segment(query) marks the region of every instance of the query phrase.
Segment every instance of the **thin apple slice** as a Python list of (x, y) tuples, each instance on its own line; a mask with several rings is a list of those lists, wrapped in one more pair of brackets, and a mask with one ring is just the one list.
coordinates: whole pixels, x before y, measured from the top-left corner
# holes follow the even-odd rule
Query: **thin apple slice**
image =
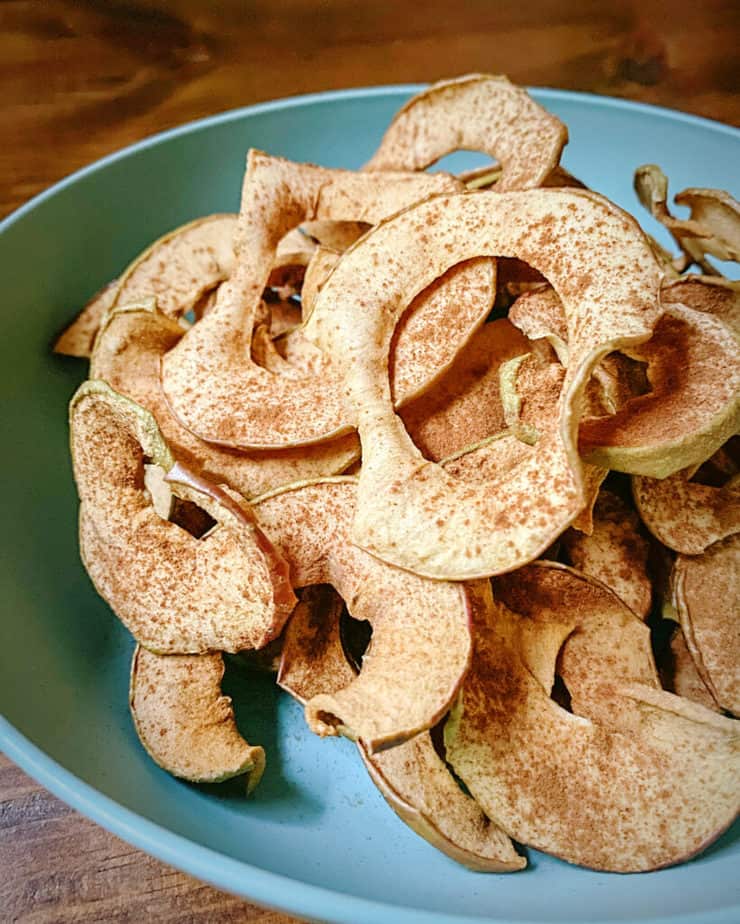
[(566, 125), (534, 102), (524, 90), (515, 86), (505, 77), (480, 74), (471, 74), (451, 80), (440, 81), (412, 98), (394, 116), (377, 150), (364, 169), (371, 170), (423, 170), (447, 154), (460, 149), (484, 152), (497, 159), (503, 168), (495, 188), (504, 191), (539, 186), (557, 165), (568, 136)]
[(548, 285), (541, 285), (536, 289), (526, 292), (519, 296), (510, 309), (508, 315), (510, 322), (531, 340), (546, 339), (550, 344), (562, 365), (568, 366), (568, 333), (565, 315), (559, 295)]
[(690, 557), (679, 554), (674, 567), (673, 578), (673, 600), (688, 648), (701, 678), (718, 704), (728, 711), (740, 716), (740, 636), (737, 617), (740, 606), (740, 534), (711, 545), (702, 555)]
[(593, 513), (593, 531), (589, 536), (569, 529), (562, 537), (563, 548), (571, 564), (576, 568), (605, 584), (643, 620), (647, 619), (651, 609), (652, 597), (652, 585), (648, 570), (649, 543), (640, 532), (640, 520), (636, 513), (619, 496), (608, 490), (602, 488), (596, 500)]
[(144, 466), (149, 460), (171, 474), (176, 464), (151, 414), (104, 383), (90, 380), (80, 387), (70, 403), (71, 448), (74, 472), (80, 498), (80, 544), (82, 560), (98, 592), (142, 645), (161, 654), (193, 654), (261, 647), (278, 635), (296, 602), (287, 579), (287, 567), (247, 512), (238, 507), (224, 492), (202, 480), (188, 500), (195, 500), (218, 524), (201, 540), (174, 523), (163, 520), (155, 510), (144, 482)]
[(216, 483), (226, 483), (248, 499), (283, 484), (342, 472), (359, 456), (359, 443), (354, 433), (318, 446), (243, 454), (206, 443), (184, 428), (173, 414), (162, 391), (159, 369), (161, 357), (181, 339), (183, 331), (178, 323), (159, 312), (154, 300), (122, 307), (113, 310), (101, 329), (91, 361), (91, 376), (106, 381), (113, 389), (137, 402), (153, 414), (164, 438), (177, 458), (195, 472)]
[(119, 281), (115, 278), (95, 294), (85, 305), (74, 321), (63, 331), (54, 344), (53, 349), (55, 353), (81, 358), (89, 358), (91, 354), (99, 326), (115, 299)]
[(465, 346), (448, 370), (429, 390), (402, 408), (398, 413), (414, 443), (427, 459), (438, 461), (501, 431), (505, 425), (499, 385), (499, 368), (503, 362), (528, 350), (529, 342), (505, 318), (483, 325)]
[(664, 304), (681, 304), (698, 311), (704, 311), (719, 319), (740, 339), (740, 281), (732, 280), (711, 276), (687, 275), (663, 287), (661, 297)]
[(740, 344), (722, 320), (678, 303), (667, 308), (648, 344), (624, 350), (631, 358), (648, 363), (647, 374), (652, 390), (626, 402), (615, 414), (582, 420), (578, 445), (586, 461), (628, 473), (663, 479), (686, 467), (703, 462), (740, 428)]
[(671, 638), (656, 657), (662, 685), (664, 689), (714, 711), (721, 711), (714, 698), (699, 674), (688, 648), (685, 637), (680, 625), (675, 625)]
[(230, 698), (221, 694), (221, 682), (224, 671), (223, 659), (220, 653), (200, 655), (157, 655), (138, 645), (134, 653), (131, 670), (129, 703), (133, 721), (141, 743), (155, 762), (174, 776), (198, 783), (217, 783), (239, 776), (247, 776), (247, 793), (252, 791), (261, 778), (266, 763), (263, 747), (248, 745), (237, 729)]
[(252, 502), (258, 524), (289, 563), (293, 587), (330, 583), (345, 601), (352, 616), (369, 621), (373, 628), (372, 652), (366, 654), (360, 676), (334, 694), (314, 696), (306, 705), (307, 724), (320, 735), (335, 735), (339, 731), (363, 742), (371, 753), (398, 744), (433, 726), (445, 713), (455, 697), (471, 657), (468, 602), (462, 586), (442, 581), (431, 581), (387, 565), (350, 543), (349, 533), (356, 502), (356, 479), (337, 478), (282, 488)]
[[(678, 552), (687, 555), (699, 555), (711, 545), (740, 531), (740, 476), (737, 472), (720, 487), (690, 481), (697, 466), (692, 466), (663, 479), (632, 476), (633, 495), (642, 520), (650, 531), (661, 543)], [(716, 457), (716, 452), (709, 461)]]
[[(268, 449), (319, 442), (353, 429), (355, 417), (345, 401), (342, 377), (333, 366), (333, 357), (325, 358), (322, 374), (293, 378), (272, 374), (250, 361), (250, 345), (257, 312), (278, 241), (287, 230), (304, 220), (318, 218), (347, 219), (373, 222), (427, 195), (459, 188), (453, 177), (441, 174), (362, 174), (298, 164), (251, 151), (248, 158), (237, 239), (238, 261), (234, 274), (220, 290), (217, 304), (162, 360), (163, 389), (173, 410), (183, 425), (205, 440), (237, 448)], [(466, 298), (446, 301), (452, 316), (466, 315), (464, 343), (484, 318), (495, 292), (495, 270), (490, 260), (478, 260), (460, 270)], [(421, 379), (427, 381), (444, 371), (437, 358), (425, 352), (427, 365)]]
[[(641, 725), (622, 732), (608, 724), (575, 715), (558, 706), (523, 658), (523, 649), (533, 650), (539, 623), (510, 611), (503, 602), (491, 600), (486, 618), (476, 622), (476, 653), (459, 701), (444, 730), (448, 759), (482, 809), (516, 840), (589, 868), (625, 872), (655, 869), (687, 859), (703, 850), (735, 819), (740, 785), (740, 738), (733, 723), (695, 705), (689, 716), (682, 700), (644, 684), (618, 685), (617, 671), (612, 670), (600, 713), (638, 712)], [(556, 645), (546, 645), (549, 660), (539, 654), (539, 674), (553, 677), (558, 653)], [(546, 619), (542, 628), (547, 639), (553, 632)], [(631, 614), (632, 625), (645, 629)]]
[[(387, 562), (436, 578), (463, 579), (509, 571), (540, 555), (586, 506), (581, 465), (575, 444), (582, 392), (600, 358), (616, 348), (647, 339), (660, 313), (658, 298), (660, 271), (638, 225), (609, 202), (584, 191), (543, 189), (514, 193), (481, 193), (431, 198), (381, 223), (343, 256), (320, 293), (304, 332), (336, 360), (346, 379), (348, 397), (358, 416), (363, 456), (353, 540)], [(534, 466), (524, 462), (514, 477), (487, 487), (460, 483), (421, 455), (393, 410), (387, 372), (391, 338), (396, 321), (412, 297), (451, 266), (480, 253), (520, 258), (544, 272), (560, 295), (572, 332), (568, 373), (552, 430), (538, 442)], [(583, 226), (596, 228), (587, 238), (582, 236)], [(618, 271), (622, 263), (632, 268), (628, 276)]]
[[(524, 868), (527, 860), (516, 853), (509, 838), (484, 815), (473, 799), (464, 794), (435, 749), (430, 733), (423, 732), (405, 743), (372, 755), (362, 744), (358, 745), (359, 752), (371, 778), (393, 810), (414, 831), (452, 859), (473, 870), (484, 872), (505, 872)], [(336, 694), (353, 679), (354, 673), (344, 653), (339, 626), (341, 600), (325, 587), (307, 587), (286, 628), (285, 641), (278, 683), (302, 703), (321, 693)]]

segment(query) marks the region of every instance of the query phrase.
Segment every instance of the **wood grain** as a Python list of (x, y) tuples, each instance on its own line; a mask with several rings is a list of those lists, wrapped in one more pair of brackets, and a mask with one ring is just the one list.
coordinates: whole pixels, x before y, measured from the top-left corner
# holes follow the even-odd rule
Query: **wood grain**
[[(360, 85), (431, 80), (470, 71), (502, 72), (519, 83), (590, 91), (664, 105), (738, 125), (740, 121), (739, 4), (734, 0), (643, 0), (609, 4), (594, 0), (455, 0), (400, 3), (395, 0), (231, 0), (208, 4), (198, 0), (5, 0), (0, 6), (0, 89), (3, 101), (3, 144), (0, 148), (0, 214), (5, 214), (63, 176), (101, 156), (158, 131), (218, 111), (284, 95)], [(0, 920), (17, 922), (250, 922), (285, 924), (292, 919), (245, 904), (170, 869), (118, 840), (62, 804), (0, 756)]]

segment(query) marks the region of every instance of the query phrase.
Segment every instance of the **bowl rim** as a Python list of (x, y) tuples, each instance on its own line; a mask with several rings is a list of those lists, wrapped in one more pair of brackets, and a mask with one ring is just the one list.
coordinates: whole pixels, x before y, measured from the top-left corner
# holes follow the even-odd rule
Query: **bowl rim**
[[(380, 924), (391, 919), (400, 924), (474, 924), (485, 919), (475, 915), (457, 915), (376, 901), (308, 883), (265, 870), (196, 843), (118, 803), (59, 764), (0, 714), (0, 748), (8, 758), (62, 801), (133, 846), (202, 881), (250, 901), (285, 912), (321, 921), (360, 924)], [(208, 130), (214, 126), (265, 113), (329, 102), (385, 96), (407, 96), (420, 91), (429, 84), (413, 83), (370, 86), (297, 95), (232, 109), (187, 122), (146, 137), (78, 169), (34, 196), (0, 221), (0, 237), (33, 210), (83, 178), (149, 148), (186, 134)], [(527, 88), (539, 102), (558, 101), (619, 110), (685, 123), (704, 130), (709, 129), (740, 142), (740, 129), (718, 121), (664, 107), (590, 93), (548, 88)], [(636, 924), (725, 924), (734, 911), (740, 910), (740, 904), (707, 911), (677, 915), (660, 915), (631, 920)], [(497, 919), (497, 924), (547, 924), (546, 919)]]

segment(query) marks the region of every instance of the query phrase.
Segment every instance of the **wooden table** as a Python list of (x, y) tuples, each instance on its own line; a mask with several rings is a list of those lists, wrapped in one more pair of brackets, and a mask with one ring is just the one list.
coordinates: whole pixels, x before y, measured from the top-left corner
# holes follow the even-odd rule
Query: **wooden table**
[[(369, 84), (423, 81), (470, 71), (505, 72), (517, 83), (585, 90), (664, 105), (740, 125), (740, 76), (737, 60), (740, 8), (735, 0), (637, 0), (633, 3), (604, 3), (587, 0), (427, 0), (418, 4), (393, 0), (223, 0), (219, 4), (190, 0), (96, 0), (7, 0), (0, 7), (0, 90), (3, 102), (3, 144), (0, 148), (0, 214), (5, 214), (64, 175), (117, 148), (184, 121), (229, 108), (284, 95)], [(213, 922), (247, 921), (282, 924), (294, 919), (257, 908), (198, 883), (131, 848), (62, 804), (0, 755), (0, 920), (30, 922), (132, 921)]]

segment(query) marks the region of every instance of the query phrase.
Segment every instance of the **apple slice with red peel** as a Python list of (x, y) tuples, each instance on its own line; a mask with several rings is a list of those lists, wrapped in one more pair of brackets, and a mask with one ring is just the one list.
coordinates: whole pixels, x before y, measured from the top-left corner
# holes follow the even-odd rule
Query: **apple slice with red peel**
[(700, 555), (691, 557), (679, 555), (674, 566), (673, 577), (673, 601), (679, 617), (686, 643), (700, 677), (717, 703), (729, 712), (740, 716), (740, 635), (737, 628), (737, 618), (740, 607), (740, 533), (711, 546)]
[[(427, 195), (460, 189), (456, 179), (442, 174), (363, 174), (299, 164), (250, 151), (244, 184), (237, 242), (238, 261), (234, 274), (220, 289), (216, 306), (162, 359), (163, 387), (170, 405), (182, 424), (205, 440), (235, 448), (279, 448), (322, 441), (352, 430), (356, 421), (345, 401), (342, 377), (334, 367), (332, 357), (325, 357), (321, 375), (307, 375), (295, 379), (269, 373), (251, 361), (249, 349), (257, 312), (278, 241), (288, 229), (305, 220), (320, 218), (360, 220), (373, 223)], [(462, 269), (464, 298), (445, 302), (452, 316), (467, 316), (463, 344), (485, 317), (495, 290), (495, 272), (492, 262), (484, 258)], [(422, 381), (429, 381), (444, 370), (437, 357), (426, 351)]]
[[(476, 622), (476, 653), (459, 701), (444, 730), (448, 760), (486, 813), (517, 841), (593, 869), (627, 872), (655, 869), (682, 861), (702, 851), (731, 824), (737, 814), (740, 785), (740, 737), (733, 722), (648, 685), (623, 682), (617, 661), (605, 676), (590, 680), (583, 688), (583, 705), (600, 716), (596, 721), (558, 707), (539, 678), (554, 676), (558, 654), (556, 644), (537, 645), (537, 629), (542, 625), (545, 639), (552, 636), (553, 622), (514, 613), (500, 599), (491, 600), (485, 617)], [(639, 632), (648, 630), (623, 604), (621, 608)], [(606, 651), (600, 659), (595, 645), (591, 648), (595, 660), (608, 668)], [(538, 662), (538, 676), (529, 667), (525, 653)], [(627, 729), (618, 729), (620, 714), (628, 715)], [(550, 597), (550, 606), (563, 608), (558, 597)], [(580, 636), (572, 632), (563, 650)], [(521, 569), (531, 574), (541, 564)], [(603, 700), (594, 711), (597, 696)], [(574, 673), (570, 683), (578, 687)]]
[[(484, 872), (506, 872), (524, 868), (527, 860), (516, 853), (510, 840), (461, 789), (436, 751), (430, 733), (423, 732), (405, 743), (372, 755), (361, 743), (357, 747), (371, 778), (393, 810), (414, 831), (455, 861), (473, 870)], [(336, 694), (353, 679), (355, 674), (345, 655), (340, 635), (339, 622), (342, 607), (341, 600), (328, 587), (307, 587), (286, 628), (278, 683), (303, 704), (318, 694)]]
[(248, 745), (237, 729), (230, 698), (221, 693), (221, 682), (224, 671), (223, 659), (220, 653), (200, 655), (157, 655), (138, 645), (134, 653), (131, 670), (129, 704), (136, 731), (143, 746), (158, 765), (176, 777), (199, 783), (217, 783), (239, 776), (247, 776), (247, 793), (252, 791), (261, 778), (266, 763), (263, 747)]
[(447, 154), (460, 149), (484, 152), (497, 159), (503, 169), (495, 187), (503, 191), (539, 186), (557, 165), (568, 136), (566, 125), (534, 102), (524, 90), (513, 85), (506, 77), (481, 74), (472, 74), (436, 83), (410, 99), (394, 116), (377, 150), (364, 169), (371, 170), (423, 170)]
[(70, 404), (71, 447), (74, 472), (80, 498), (80, 546), (82, 559), (98, 592), (142, 645), (161, 654), (193, 654), (261, 647), (278, 635), (296, 602), (287, 579), (287, 567), (247, 512), (238, 507), (223, 491), (192, 475), (197, 488), (184, 497), (200, 505), (218, 524), (201, 540), (174, 523), (163, 520), (156, 512), (144, 482), (144, 463), (151, 461), (170, 474), (177, 466), (151, 414), (104, 383), (90, 380), (79, 388)]
[(177, 458), (195, 472), (216, 483), (225, 483), (247, 498), (255, 496), (286, 483), (341, 472), (359, 456), (359, 442), (353, 434), (316, 446), (243, 454), (206, 443), (185, 429), (173, 415), (162, 390), (159, 370), (160, 358), (182, 338), (184, 332), (178, 323), (159, 312), (154, 300), (122, 307), (113, 310), (101, 328), (91, 362), (91, 376), (106, 381), (113, 389), (137, 402), (153, 414), (164, 438)]
[(290, 566), (291, 581), (296, 588), (329, 582), (344, 600), (352, 617), (368, 620), (374, 629), (371, 650), (365, 657), (360, 675), (337, 693), (315, 696), (305, 705), (308, 725), (320, 735), (335, 735), (340, 731), (360, 741), (372, 752), (396, 745), (431, 727), (446, 713), (455, 697), (470, 662), (471, 648), (468, 601), (463, 586), (447, 582), (427, 580), (383, 563), (351, 543), (349, 533), (356, 502), (357, 484), (353, 478), (337, 478), (285, 487), (253, 501), (252, 508), (258, 524)]
[(634, 510), (617, 495), (610, 491), (602, 488), (596, 500), (593, 512), (593, 532), (588, 536), (573, 530), (566, 531), (562, 538), (563, 549), (574, 567), (605, 584), (642, 619), (646, 620), (651, 610), (652, 596), (652, 586), (647, 566), (649, 550), (649, 543), (640, 532), (640, 520)]

